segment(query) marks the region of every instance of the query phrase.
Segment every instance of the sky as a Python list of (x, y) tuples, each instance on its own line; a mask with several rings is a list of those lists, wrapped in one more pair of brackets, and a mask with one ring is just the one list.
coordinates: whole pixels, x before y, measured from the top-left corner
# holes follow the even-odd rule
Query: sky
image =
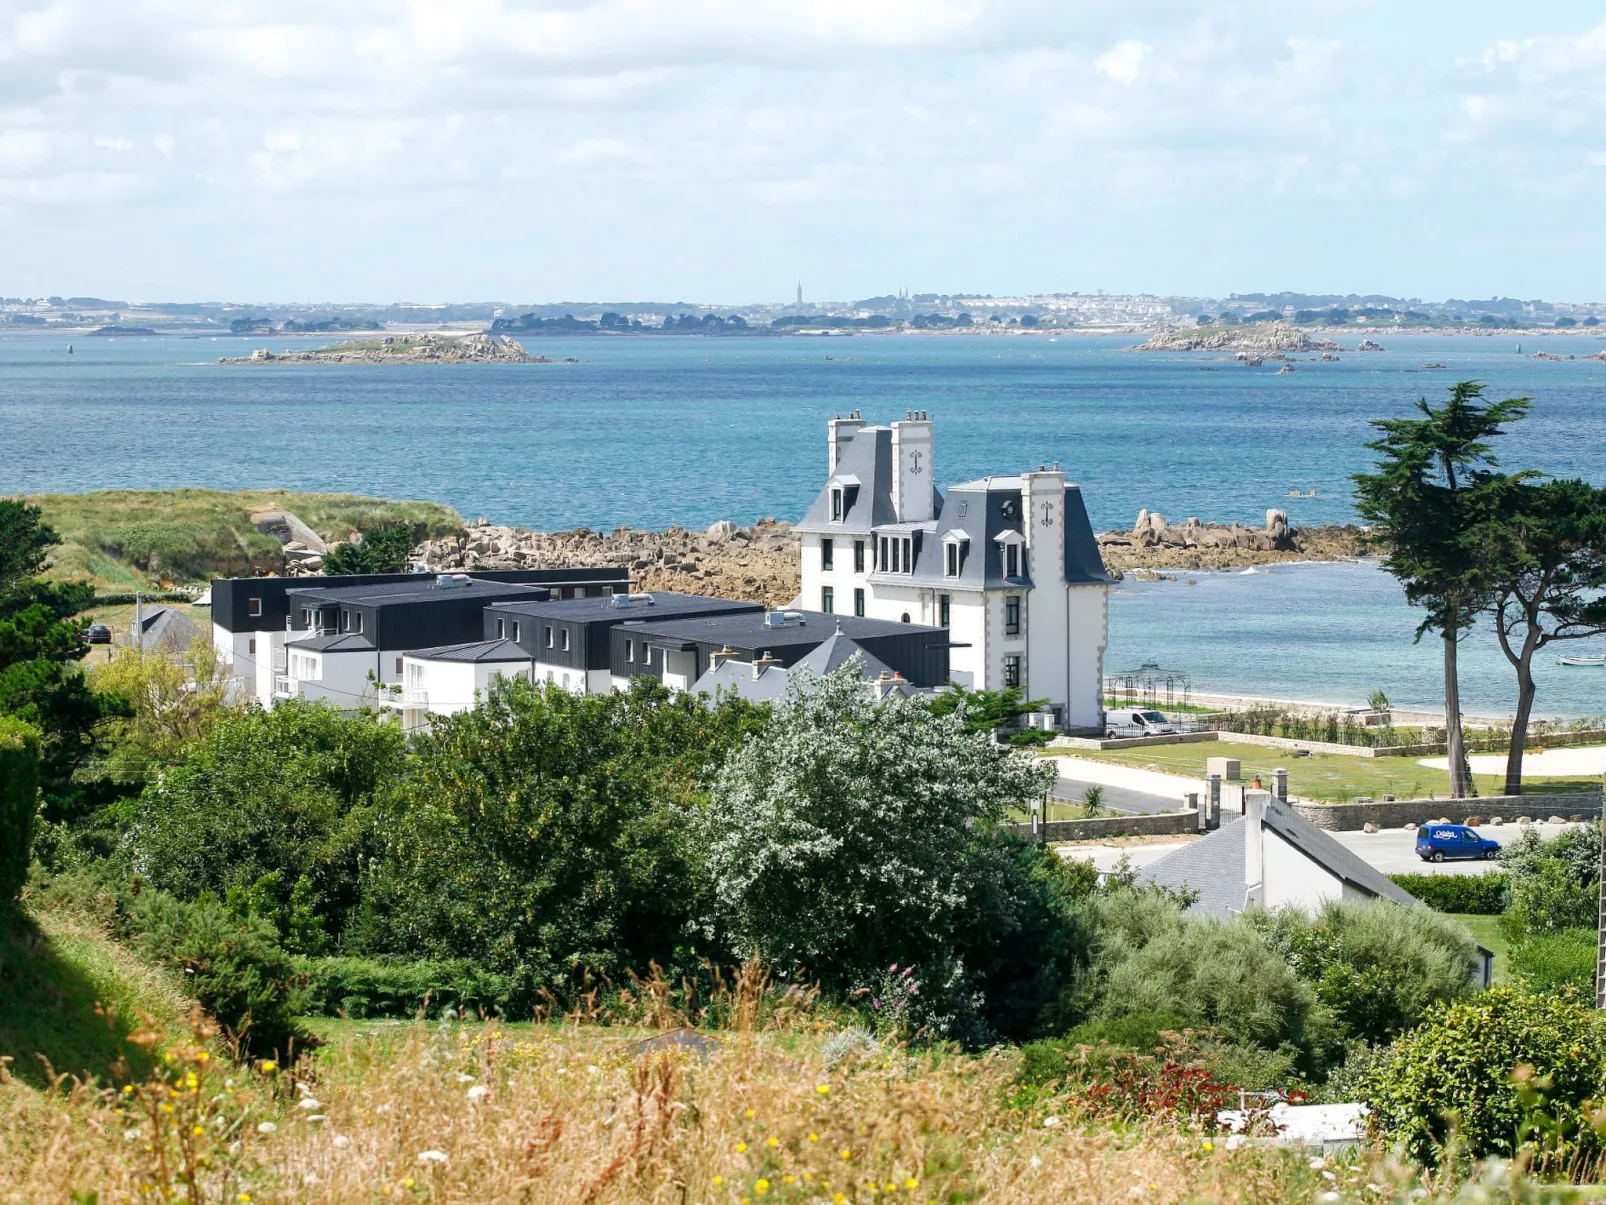
[(417, 0), (0, 0), (0, 295), (92, 295), (133, 300), (347, 301), (788, 300), (800, 279), (807, 297), (847, 299), (896, 291), (1133, 292), (1209, 296), (1248, 291), (1373, 292), (1424, 298), (1508, 296), (1580, 301), (1606, 299), (1606, 4), (1469, 0)]

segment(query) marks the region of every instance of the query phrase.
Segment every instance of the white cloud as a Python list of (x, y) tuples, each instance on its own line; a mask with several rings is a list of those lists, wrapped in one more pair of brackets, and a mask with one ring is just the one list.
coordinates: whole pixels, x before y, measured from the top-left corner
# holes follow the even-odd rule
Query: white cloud
[(1125, 40), (1116, 44), (1095, 60), (1095, 69), (1101, 74), (1120, 84), (1131, 85), (1138, 79), (1142, 62), (1153, 52), (1154, 47), (1141, 41)]
[[(1520, 14), (1491, 17), (1448, 50), (1435, 32), (1411, 42), (1392, 6), (1343, 0), (1082, 0), (346, 0), (13, 0), (0, 6), (0, 204), (52, 197), (63, 209), (29, 208), (23, 248), (71, 245), (67, 230), (129, 222), (128, 257), (158, 253), (147, 233), (159, 219), (194, 240), (219, 208), (255, 222), (290, 213), (330, 231), (368, 229), (372, 213), (403, 222), (510, 215), (498, 238), (453, 258), (450, 270), (476, 276), (432, 291), (483, 293), (517, 262), (545, 265), (572, 248), (576, 264), (704, 271), (704, 294), (719, 292), (716, 276), (791, 253), (841, 265), (842, 272), (896, 271), (962, 254), (967, 241), (1099, 228), (1102, 242), (1170, 271), (1193, 253), (1163, 228), (1178, 215), (1241, 245), (1262, 239), (1266, 223), (1337, 222), (1350, 202), (1404, 229), (1417, 215), (1385, 213), (1389, 197), (1427, 197), (1453, 187), (1461, 200), (1439, 227), (1504, 216), (1503, 204), (1565, 176), (1580, 197), (1597, 188), (1598, 131), (1606, 121), (1606, 24), (1540, 36)], [(353, 252), (303, 269), (368, 275), (330, 293), (359, 293), (384, 272)], [(1052, 259), (1024, 243), (1013, 259), (988, 254), (989, 269), (1040, 273)], [(1422, 0), (1459, 28), (1478, 19), (1446, 0)], [(92, 224), (82, 212), (115, 195), (120, 206)], [(618, 230), (647, 232), (626, 255)], [(1089, 283), (1071, 276), (1041, 283), (1072, 288)], [(1291, 275), (1305, 250), (1286, 247)]]

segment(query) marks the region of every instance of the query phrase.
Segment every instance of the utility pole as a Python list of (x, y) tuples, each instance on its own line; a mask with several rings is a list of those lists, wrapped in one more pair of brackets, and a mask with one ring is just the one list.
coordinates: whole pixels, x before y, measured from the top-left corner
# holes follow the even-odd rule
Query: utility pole
[(1597, 965), (1595, 985), (1597, 1009), (1606, 1009), (1606, 775), (1603, 775), (1603, 806), (1601, 820), (1602, 835), (1598, 889), (1597, 948)]

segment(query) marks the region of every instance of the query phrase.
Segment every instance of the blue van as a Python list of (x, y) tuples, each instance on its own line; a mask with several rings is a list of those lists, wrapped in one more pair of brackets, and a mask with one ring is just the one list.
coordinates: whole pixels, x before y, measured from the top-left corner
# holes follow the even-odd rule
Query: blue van
[(1498, 842), (1481, 837), (1474, 829), (1463, 825), (1434, 824), (1421, 826), (1418, 830), (1415, 849), (1418, 856), (1425, 861), (1442, 862), (1448, 859), (1493, 859), (1501, 848)]

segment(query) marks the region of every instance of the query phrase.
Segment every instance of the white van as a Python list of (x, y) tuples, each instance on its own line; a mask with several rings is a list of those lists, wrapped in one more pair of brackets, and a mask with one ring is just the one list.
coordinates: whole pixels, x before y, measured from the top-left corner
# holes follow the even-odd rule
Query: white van
[(1106, 728), (1108, 737), (1139, 735), (1144, 736), (1174, 734), (1178, 731), (1162, 713), (1152, 709), (1137, 708), (1106, 711)]

